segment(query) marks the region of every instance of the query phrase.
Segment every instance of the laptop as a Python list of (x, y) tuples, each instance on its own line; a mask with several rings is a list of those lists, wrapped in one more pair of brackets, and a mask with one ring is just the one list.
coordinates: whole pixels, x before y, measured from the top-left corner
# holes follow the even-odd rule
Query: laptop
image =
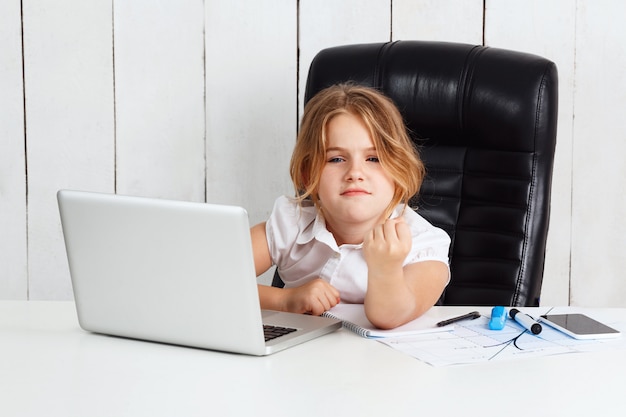
[[(57, 195), (79, 324), (85, 330), (97, 333), (199, 348), (260, 356), (273, 353), (331, 332), (341, 327), (341, 321), (325, 317), (261, 310), (259, 300), (247, 212), (241, 207), (67, 190), (60, 190)], [(266, 342), (264, 328), (279, 328), (270, 333), (280, 336)]]

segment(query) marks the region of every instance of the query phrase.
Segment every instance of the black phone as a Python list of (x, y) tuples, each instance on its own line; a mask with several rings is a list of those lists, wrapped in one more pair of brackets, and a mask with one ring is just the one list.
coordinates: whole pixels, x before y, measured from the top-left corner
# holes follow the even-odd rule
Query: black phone
[(568, 335), (577, 339), (594, 339), (619, 337), (621, 333), (617, 330), (608, 326), (585, 315), (576, 313), (577, 314), (563, 314), (545, 315), (540, 317), (540, 321)]

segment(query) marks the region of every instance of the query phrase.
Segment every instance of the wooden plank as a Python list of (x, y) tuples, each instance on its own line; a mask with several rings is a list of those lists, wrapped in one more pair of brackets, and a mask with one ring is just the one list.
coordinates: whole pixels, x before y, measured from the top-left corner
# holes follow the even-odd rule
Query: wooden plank
[(570, 242), (571, 197), (572, 187), (571, 176), (573, 99), (574, 79), (575, 17), (575, 3), (565, 0), (549, 2), (538, 0), (523, 2), (512, 0), (487, 1), (485, 28), (485, 45), (533, 53), (545, 57), (555, 62), (559, 71), (559, 106), (557, 144), (554, 166), (551, 206), (551, 215), (541, 299), (541, 305), (569, 305), (569, 273), (570, 247), (563, 242)]
[(0, 151), (0, 299), (27, 299), (27, 284), (26, 205), (25, 148), (23, 98), (21, 17), (20, 0), (1, 1), (0, 4), (0, 79)]
[(427, 40), (456, 42), (474, 44), (483, 44), (483, 0), (393, 0), (393, 40)]
[[(288, 172), (289, 162), (297, 130), (297, 2), (280, 0), (226, 2), (217, 0), (205, 2), (206, 48), (206, 193), (208, 202), (240, 205), (248, 209), (251, 225), (268, 219), (276, 197), (283, 194), (293, 194)], [(270, 284), (272, 271), (258, 278), (260, 283)]]
[(56, 191), (61, 188), (71, 188), (113, 192), (113, 100), (111, 0), (97, 0), (86, 2), (79, 0), (68, 0), (61, 2), (23, 1), (27, 149), (28, 171), (28, 242), (30, 299), (71, 299), (72, 293), (56, 200)]
[(207, 201), (240, 205), (246, 208), (253, 224), (267, 219), (277, 196), (293, 192), (288, 173), (289, 162), (296, 135), (297, 2), (278, 0), (260, 2), (253, 0), (243, 0), (237, 2), (209, 1), (205, 2), (206, 40), (206, 115), (207, 137), (206, 143)]
[(334, 46), (359, 43), (386, 42), (391, 40), (391, 2), (378, 0), (347, 0), (339, 2), (332, 0), (300, 0), (299, 49), (300, 53), (299, 62), (299, 113), (302, 113), (305, 88), (308, 69), (313, 58), (322, 49)]
[(623, 23), (626, 12), (626, 3), (620, 0), (578, 2), (577, 16), (574, 109), (575, 117), (573, 125), (573, 169), (571, 301), (573, 305), (626, 307), (626, 280), (622, 277), (626, 267), (626, 258), (623, 253), (626, 246), (626, 222), (623, 217), (626, 210), (626, 194), (623, 190), (626, 179), (626, 165), (623, 160), (626, 149), (626, 127), (624, 123), (624, 104), (626, 100), (626, 82), (624, 76), (626, 68), (626, 38)]
[(198, 201), (204, 201), (204, 91), (203, 0), (183, 0), (174, 2), (123, 1), (114, 3), (116, 134), (116, 176), (118, 193)]

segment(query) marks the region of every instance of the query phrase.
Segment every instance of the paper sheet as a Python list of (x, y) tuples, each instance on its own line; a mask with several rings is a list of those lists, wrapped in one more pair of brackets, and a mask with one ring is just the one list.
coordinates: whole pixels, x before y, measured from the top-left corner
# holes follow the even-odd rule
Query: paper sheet
[(626, 349), (626, 323), (612, 323), (611, 326), (621, 331), (622, 337), (614, 339), (576, 340), (544, 324), (541, 334), (535, 336), (526, 331), (513, 320), (508, 320), (504, 329), (499, 331), (489, 330), (487, 317), (481, 317), (477, 319), (456, 324), (453, 331), (403, 337), (376, 339), (380, 342), (434, 366), (444, 366), (492, 361), (498, 361), (532, 357), (610, 349)]

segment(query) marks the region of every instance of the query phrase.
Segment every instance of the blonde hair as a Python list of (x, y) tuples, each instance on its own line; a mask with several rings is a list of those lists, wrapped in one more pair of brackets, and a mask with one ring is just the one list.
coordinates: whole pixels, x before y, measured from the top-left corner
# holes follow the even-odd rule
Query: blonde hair
[(326, 163), (327, 127), (331, 119), (340, 114), (349, 113), (358, 117), (365, 123), (372, 139), (381, 165), (395, 183), (394, 195), (385, 213), (386, 218), (400, 202), (407, 206), (410, 198), (419, 192), (425, 173), (425, 168), (408, 134), (400, 112), (392, 101), (381, 93), (371, 88), (350, 84), (338, 84), (322, 90), (311, 99), (305, 107), (300, 130), (292, 156), (290, 166), (290, 175), (296, 191), (296, 199), (300, 202), (309, 198), (320, 208), (317, 192), (322, 171)]

